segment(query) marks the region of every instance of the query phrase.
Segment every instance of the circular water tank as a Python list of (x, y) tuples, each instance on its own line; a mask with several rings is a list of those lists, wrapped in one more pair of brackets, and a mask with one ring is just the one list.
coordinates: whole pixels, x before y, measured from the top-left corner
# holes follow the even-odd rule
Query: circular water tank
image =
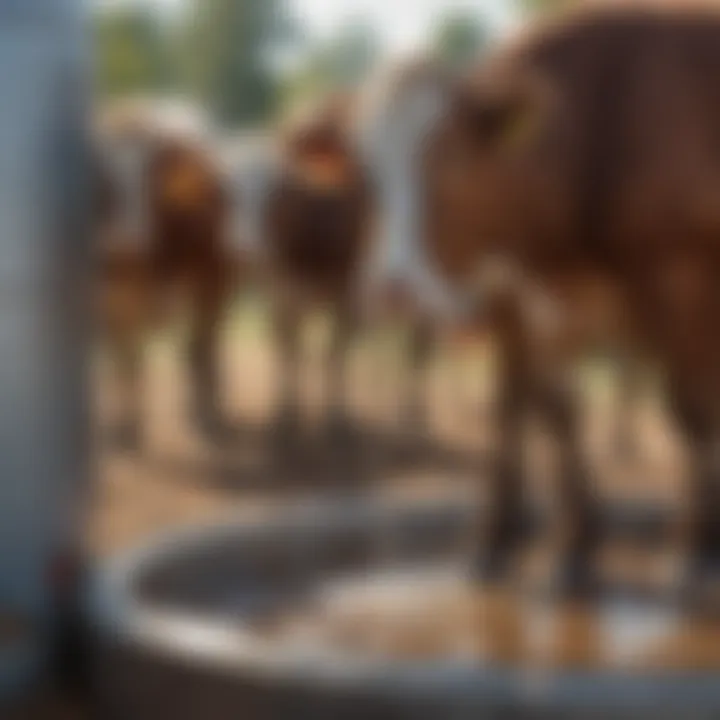
[(99, 652), (96, 667), (99, 695), (116, 717), (193, 719), (246, 717), (259, 718), (476, 718), (489, 711), (523, 710), (523, 717), (557, 717), (560, 712), (619, 717), (642, 710), (670, 717), (679, 710), (720, 708), (720, 691), (713, 672), (688, 672), (678, 655), (672, 668), (642, 664), (622, 669), (597, 661), (598, 637), (608, 644), (616, 660), (640, 648), (646, 653), (674, 632), (672, 620), (643, 607), (622, 622), (600, 612), (568, 607), (561, 614), (571, 640), (553, 665), (533, 657), (519, 644), (512, 646), (523, 634), (514, 605), (523, 603), (517, 590), (499, 587), (477, 588), (470, 580), (468, 566), (473, 540), (473, 512), (467, 504), (448, 504), (444, 507), (417, 505), (410, 507), (325, 506), (255, 523), (231, 523), (181, 532), (121, 558), (106, 568), (98, 579), (92, 606)]

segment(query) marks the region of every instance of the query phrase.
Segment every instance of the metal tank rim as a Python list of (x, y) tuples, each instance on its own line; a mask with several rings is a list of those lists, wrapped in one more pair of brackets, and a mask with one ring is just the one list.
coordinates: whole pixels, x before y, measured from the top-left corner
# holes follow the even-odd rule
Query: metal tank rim
[(354, 502), (322, 502), (310, 507), (283, 512), (269, 520), (253, 521), (229, 519), (217, 524), (200, 525), (164, 533), (153, 541), (116, 557), (98, 571), (88, 597), (88, 612), (101, 643), (118, 643), (167, 662), (223, 674), (227, 673), (313, 691), (350, 691), (401, 702), (409, 697), (415, 702), (439, 702), (444, 707), (465, 711), (501, 707), (622, 711), (720, 708), (720, 683), (712, 672), (623, 673), (604, 670), (537, 672), (518, 667), (472, 666), (466, 663), (400, 663), (390, 660), (362, 661), (341, 653), (328, 652), (294, 657), (262, 647), (243, 623), (214, 621), (197, 614), (154, 609), (135, 597), (137, 579), (183, 557), (187, 551), (224, 541), (254, 547), (289, 535), (299, 542), (315, 539), (320, 532), (336, 532), (358, 526), (369, 532), (396, 523), (472, 523), (472, 514), (466, 503), (381, 506)]

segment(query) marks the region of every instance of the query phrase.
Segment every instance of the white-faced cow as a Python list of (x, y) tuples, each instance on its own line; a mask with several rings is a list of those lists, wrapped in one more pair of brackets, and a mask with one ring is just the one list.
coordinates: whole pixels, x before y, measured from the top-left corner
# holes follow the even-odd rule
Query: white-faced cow
[(190, 128), (163, 122), (161, 118), (130, 113), (100, 134), (100, 148), (106, 177), (100, 245), (102, 321), (119, 375), (123, 406), (118, 424), (118, 439), (126, 446), (136, 446), (140, 440), (141, 402), (141, 363), (144, 341), (153, 324), (164, 319), (163, 309), (171, 296), (184, 298), (191, 318), (188, 354), (191, 383), (191, 417), (202, 431), (213, 435), (223, 427), (219, 394), (218, 345), (220, 324), (234, 281), (234, 257), (229, 243), (230, 205), (225, 181), (202, 138)]
[(460, 313), (490, 297), (503, 357), (501, 364), (499, 430), (501, 442), (494, 486), (494, 504), (482, 552), (484, 569), (502, 571), (520, 534), (522, 438), (519, 417), (530, 402), (544, 415), (559, 441), (560, 531), (568, 579), (583, 579), (598, 538), (597, 512), (580, 447), (570, 367), (592, 342), (625, 337), (642, 345), (665, 371), (674, 412), (687, 437), (692, 459), (692, 507), (689, 540), (698, 568), (720, 561), (720, 339), (715, 327), (720, 301), (720, 20), (717, 9), (699, 4), (631, 3), (586, 8), (544, 25), (501, 47), (461, 83), (426, 74), (403, 107), (412, 109), (388, 121), (386, 110), (367, 113), (360, 130), (376, 174), (387, 181), (393, 254), (429, 309), (444, 315)]
[(329, 397), (329, 428), (337, 441), (348, 440), (348, 426), (344, 403), (346, 356), (358, 319), (358, 279), (371, 241), (372, 215), (372, 194), (363, 170), (350, 143), (347, 119), (349, 108), (346, 96), (333, 96), (292, 120), (281, 134), (274, 167), (266, 178), (256, 203), (259, 207), (259, 243), (256, 249), (273, 305), (273, 319), (281, 360), (281, 407), (277, 428), (283, 441), (298, 421), (298, 376), (302, 320), (310, 308), (325, 307), (333, 314), (334, 324), (327, 377)]

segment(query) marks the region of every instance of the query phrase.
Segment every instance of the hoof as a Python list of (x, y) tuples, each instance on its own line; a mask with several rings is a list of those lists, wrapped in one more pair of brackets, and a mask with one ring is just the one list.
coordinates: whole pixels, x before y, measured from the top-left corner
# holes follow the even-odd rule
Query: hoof
[(119, 424), (110, 431), (109, 438), (110, 444), (112, 448), (120, 452), (127, 453), (136, 453), (140, 451), (142, 447), (142, 435), (138, 423), (134, 422), (124, 422)]
[(271, 442), (274, 449), (279, 453), (283, 453), (295, 449), (299, 446), (300, 432), (300, 419), (298, 413), (293, 410), (285, 410), (279, 414), (273, 422), (271, 428)]
[(507, 581), (511, 577), (516, 557), (512, 547), (498, 547), (481, 550), (474, 560), (471, 569), (471, 580), (477, 584), (492, 585)]
[(599, 508), (592, 503), (588, 503), (569, 515), (570, 524), (566, 532), (559, 541), (559, 545), (551, 579), (551, 591), (565, 597), (573, 599), (586, 599), (597, 594), (599, 590), (599, 581), (596, 563), (596, 555), (602, 536), (602, 522)]
[(341, 444), (345, 444), (353, 441), (356, 437), (355, 430), (351, 421), (344, 413), (332, 413), (328, 419), (325, 428), (326, 437), (331, 440)]
[(228, 441), (233, 438), (234, 432), (232, 426), (220, 411), (214, 409), (212, 410), (198, 411), (191, 414), (192, 425), (203, 438), (213, 443), (223, 443)]
[(600, 584), (594, 560), (594, 553), (568, 551), (561, 556), (556, 563), (550, 585), (551, 594), (569, 599), (586, 600), (596, 598), (600, 591)]
[(331, 454), (336, 457), (342, 459), (357, 452), (359, 448), (359, 436), (356, 428), (349, 418), (344, 413), (334, 413), (329, 418), (325, 427), (325, 442)]
[(474, 581), (482, 583), (495, 583), (504, 581), (510, 578), (517, 565), (520, 552), (532, 533), (533, 525), (533, 519), (525, 509), (521, 508), (511, 513), (509, 518), (497, 527), (489, 532), (474, 560), (472, 569)]
[(430, 446), (430, 436), (424, 415), (419, 417), (415, 416), (408, 418), (401, 426), (395, 438), (394, 461), (401, 465), (415, 465), (421, 463)]
[(685, 601), (698, 609), (711, 610), (715, 613), (720, 614), (720, 546), (713, 543), (713, 546), (701, 548), (691, 554), (687, 561), (682, 580), (681, 594)]

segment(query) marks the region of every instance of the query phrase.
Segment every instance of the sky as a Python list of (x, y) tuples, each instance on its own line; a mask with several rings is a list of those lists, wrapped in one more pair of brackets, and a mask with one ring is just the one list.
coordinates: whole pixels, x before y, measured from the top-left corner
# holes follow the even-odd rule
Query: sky
[[(355, 18), (367, 18), (376, 26), (391, 47), (398, 49), (409, 49), (418, 42), (432, 24), (434, 17), (453, 8), (467, 8), (501, 25), (509, 24), (511, 17), (506, 0), (295, 0), (296, 9), (307, 22), (310, 27), (320, 34), (331, 32), (335, 27)], [(163, 0), (170, 3), (174, 0)]]
[[(294, 10), (312, 33), (320, 37), (329, 34), (338, 27), (357, 19), (368, 20), (377, 28), (391, 51), (402, 52), (409, 51), (418, 45), (438, 14), (455, 8), (470, 9), (487, 19), (501, 29), (511, 26), (513, 21), (512, 0), (290, 0)], [(94, 0), (100, 4), (109, 5), (136, 2), (153, 4), (171, 11), (181, 5), (184, 0)]]

